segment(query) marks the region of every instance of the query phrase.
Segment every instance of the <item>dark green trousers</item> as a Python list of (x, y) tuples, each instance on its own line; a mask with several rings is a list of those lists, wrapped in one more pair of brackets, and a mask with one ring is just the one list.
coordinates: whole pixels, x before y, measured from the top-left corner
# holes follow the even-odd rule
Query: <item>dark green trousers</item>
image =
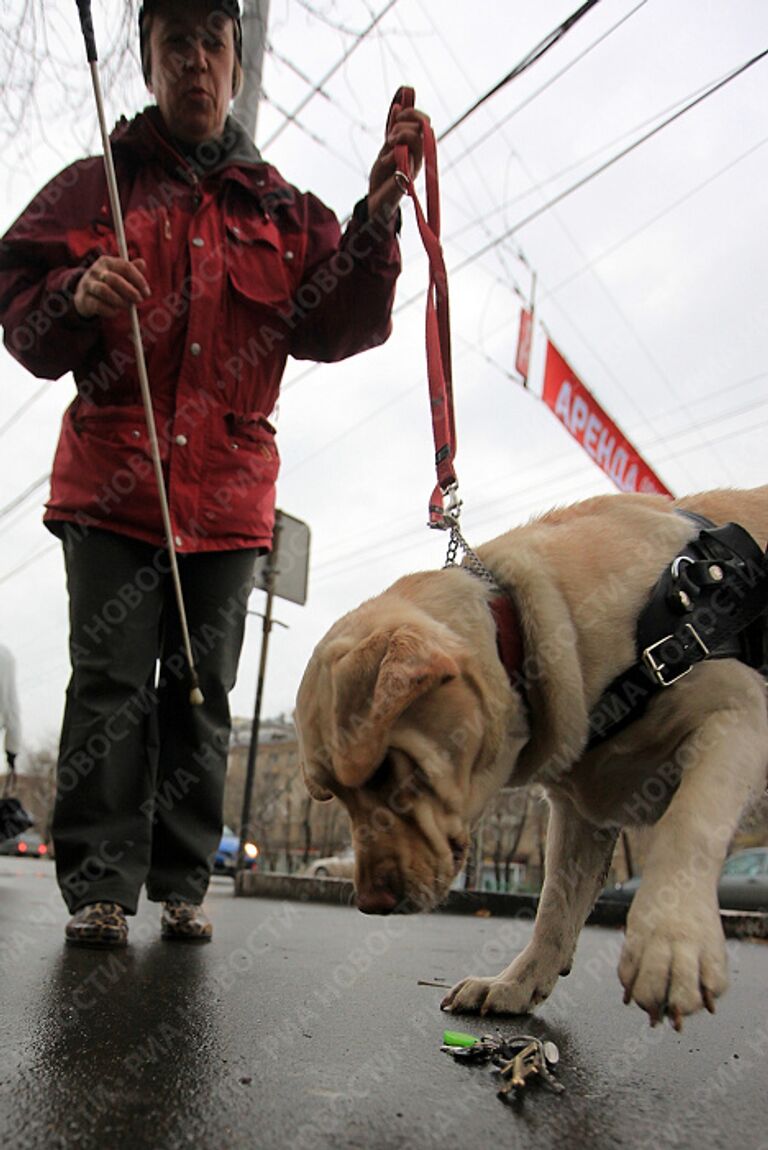
[(207, 889), (213, 856), (220, 840), (230, 723), (228, 695), (235, 683), (256, 549), (180, 556), (178, 562), (194, 657), (205, 702), (200, 707), (189, 704), (190, 684), (167, 552), (122, 535), (66, 525), (62, 533), (69, 595), (71, 679), (68, 687), (59, 754), (53, 833), (59, 887), (71, 912), (92, 901), (115, 901), (134, 914), (142, 885), (153, 902), (178, 898), (200, 903)]

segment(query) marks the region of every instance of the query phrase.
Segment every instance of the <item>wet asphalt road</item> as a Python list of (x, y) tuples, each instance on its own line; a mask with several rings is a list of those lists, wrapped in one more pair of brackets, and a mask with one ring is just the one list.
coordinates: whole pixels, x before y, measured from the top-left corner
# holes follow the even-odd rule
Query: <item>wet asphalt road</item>
[[(476, 1147), (553, 1148), (672, 1147), (768, 1149), (768, 944), (729, 941), (732, 987), (714, 1017), (695, 1017), (678, 1036), (668, 1027), (651, 1030), (639, 1010), (623, 1006), (615, 969), (622, 932), (593, 926), (583, 933), (573, 971), (535, 1017), (494, 1023), (440, 1014), (442, 991), (421, 981), (450, 983), (466, 973), (493, 973), (530, 937), (529, 921), (448, 915), (372, 920), (347, 907), (234, 897), (229, 880), (215, 880), (207, 904), (215, 923), (214, 943), (200, 948), (163, 943), (158, 938), (158, 908), (144, 904), (133, 923), (128, 950), (107, 953), (64, 948), (61, 939), (66, 914), (55, 886), (51, 863), (0, 858), (0, 1145), (35, 1150), (39, 1148), (167, 1148), (296, 1150)], [(557, 1074), (567, 1089), (560, 1097), (533, 1086), (518, 1109), (500, 1102), (489, 1070), (461, 1065), (439, 1049), (443, 1027), (511, 1035), (522, 1031), (554, 1039), (562, 1052)]]

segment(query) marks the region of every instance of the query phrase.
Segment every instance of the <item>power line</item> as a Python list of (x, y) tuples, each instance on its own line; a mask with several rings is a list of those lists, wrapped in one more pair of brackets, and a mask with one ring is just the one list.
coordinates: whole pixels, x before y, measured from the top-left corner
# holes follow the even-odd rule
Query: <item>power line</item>
[(279, 113), (292, 121), (295, 127), (309, 138), (314, 143), (325, 150), (345, 166), (354, 172), (357, 177), (361, 175), (360, 168), (345, 155), (333, 147), (326, 141), (319, 136), (311, 129), (284, 109), (262, 88), (262, 101), (271, 106)]
[[(393, 396), (385, 402), (334, 437), (300, 460), (295, 462), (284, 471), (286, 475), (293, 473), (351, 434), (357, 431), (363, 426), (379, 416), (386, 410), (400, 402), (422, 385), (422, 377), (418, 380)], [(473, 344), (465, 340), (467, 347), (475, 353), (490, 362), (498, 370), (503, 372), (505, 378), (509, 378), (509, 373)], [(644, 448), (656, 444), (661, 444), (672, 438), (672, 434), (661, 435), (654, 429), (655, 438), (645, 442)], [(690, 432), (694, 432), (716, 420), (729, 417), (727, 410), (700, 424), (696, 427), (684, 429)], [(627, 433), (631, 438), (636, 434), (637, 426), (631, 426)], [(418, 295), (404, 302), (403, 308), (422, 296)], [(676, 410), (686, 410), (690, 413), (690, 407), (695, 405), (681, 405)], [(592, 347), (592, 353), (600, 363), (599, 353)], [(756, 376), (741, 382), (748, 383)], [(707, 396), (700, 398), (708, 399), (713, 397)], [(301, 378), (308, 373), (303, 372)], [(673, 433), (678, 435), (683, 433)]]
[[(717, 81), (712, 82), (689, 97), (682, 107), (675, 105), (675, 111), (635, 141), (569, 187), (530, 213), (499, 236), (466, 257), (457, 264), (448, 269), (449, 276), (457, 274), (475, 262), (495, 247), (510, 239), (512, 235), (533, 220), (555, 206), (573, 192), (582, 187), (699, 103), (764, 57), (768, 51), (767, 49)], [(318, 370), (321, 365), (311, 364), (281, 388), (283, 394)], [(392, 315), (396, 315), (423, 299), (423, 292), (419, 291), (396, 306)], [(443, 239), (444, 247), (467, 229), (463, 228)]]
[[(399, 528), (400, 522), (405, 522), (404, 516), (390, 522), (396, 529), (395, 534), (382, 538), (380, 522), (376, 528), (379, 538), (372, 547), (359, 549), (359, 532), (355, 537), (355, 546), (353, 551), (330, 557), (313, 567), (315, 583), (332, 576), (333, 572), (327, 569), (338, 565), (353, 553), (361, 562), (344, 567), (346, 572), (370, 562), (370, 555), (384, 557), (402, 548), (403, 539), (418, 535), (423, 536), (423, 525), (404, 534)], [(57, 547), (56, 542), (46, 546), (0, 578), (1, 585)], [(717, 413), (704, 422), (716, 422), (743, 414), (764, 406), (768, 400), (761, 399), (731, 411)], [(485, 517), (476, 522), (475, 527), (491, 519), (497, 518), (503, 511), (490, 512), (493, 505), (504, 504), (507, 496), (500, 497), (477, 505), (476, 510)], [(537, 484), (537, 493), (566, 481), (577, 474), (571, 467), (564, 472), (554, 475)], [(512, 496), (512, 503), (505, 513), (509, 514), (515, 508), (531, 506), (528, 493)], [(725, 433), (711, 442), (722, 442), (742, 433), (744, 429), (739, 428)], [(691, 448), (682, 448), (668, 453), (662, 458), (662, 462), (676, 458)], [(752, 382), (766, 373), (762, 373), (739, 382), (738, 386)], [(689, 433), (693, 429), (683, 428), (673, 436), (678, 439)], [(760, 430), (768, 421), (762, 421), (750, 426), (749, 430)], [(652, 441), (644, 445), (644, 450), (653, 445)], [(548, 466), (548, 460), (536, 466)], [(386, 550), (380, 550), (381, 544), (385, 544)], [(701, 397), (702, 402), (712, 397)], [(600, 478), (595, 472), (595, 479)]]
[[(492, 232), (485, 219), (484, 213), (479, 206), (475, 196), (475, 188), (483, 186), (483, 176), (474, 157), (471, 162), (475, 170), (475, 179), (465, 177), (465, 173), (462, 169), (453, 177), (457, 180), (460, 194), (459, 198), (463, 209), (469, 208), (474, 214), (474, 218), (479, 221), (479, 226), (486, 235), (490, 236)], [(457, 57), (430, 13), (421, 4), (422, 10), (429, 21), (435, 35), (444, 45), (458, 72), (470, 81), (464, 69), (461, 59)], [(498, 256), (505, 278), (515, 286), (515, 276), (505, 260), (505, 255), (500, 252)], [(422, 63), (423, 71), (437, 93), (441, 86), (436, 81), (429, 66), (427, 56)], [(401, 27), (406, 31), (400, 11), (399, 18)], [(522, 259), (522, 253), (518, 253), (518, 258)]]
[[(645, 141), (724, 85), (750, 67), (768, 53), (768, 50), (757, 55), (693, 98), (684, 106), (616, 156), (599, 167), (596, 171), (585, 177), (572, 187), (531, 213), (523, 222), (518, 224), (499, 238), (456, 266), (451, 271), (460, 271), (482, 255), (504, 241), (516, 230), (542, 212), (552, 207), (568, 194), (585, 183)], [(617, 309), (627, 325), (639, 341), (636, 333), (612, 296), (606, 291), (610, 303)], [(663, 379), (665, 376), (646, 349), (644, 349)], [(593, 348), (592, 352), (600, 362), (600, 358)]]
[(461, 124), (505, 86), (529, 68), (563, 37), (586, 13), (601, 0), (587, 0), (582, 6), (546, 36), (515, 65), (512, 70), (479, 99), (457, 119), (444, 130), (437, 139), (441, 141), (445, 139)]
[[(557, 204), (600, 174), (706, 98), (764, 57), (768, 49), (732, 71), (718, 81), (712, 83), (689, 98), (685, 104), (625, 148), (569, 187), (530, 213), (500, 236), (495, 238), (449, 270), (451, 274), (456, 274), (511, 237), (513, 233)], [(281, 389), (286, 392), (316, 370), (319, 365), (311, 365)], [(470, 115), (474, 108), (480, 105), (482, 101), (477, 101), (438, 137), (442, 139), (456, 126)], [(406, 300), (395, 309), (395, 315), (423, 297), (420, 292)], [(584, 12), (581, 8), (574, 16)], [(636, 7), (627, 16), (634, 14)]]
[(710, 184), (714, 182), (768, 143), (768, 136), (766, 136), (697, 184), (635, 229), (595, 256), (589, 261), (545, 291), (541, 299), (548, 299), (594, 266), (613, 254), (650, 227)]
[[(376, 134), (373, 127), (359, 118), (347, 108), (346, 104), (339, 100), (331, 93), (321, 88), (318, 92), (337, 113), (346, 119), (356, 128), (369, 137), (375, 138)], [(307, 86), (313, 86), (313, 80), (300, 68), (270, 45), (269, 54), (289, 71), (298, 77)], [(276, 109), (284, 118), (290, 118), (290, 114), (262, 91), (262, 97)]]
[[(640, 0), (640, 2), (563, 67), (556, 72), (542, 85), (530, 94), (526, 98), (486, 132), (474, 138), (470, 144), (444, 167), (442, 172), (446, 173), (483, 143), (501, 127), (531, 103), (611, 35), (647, 3), (647, 0)], [(438, 141), (442, 141), (453, 126), (437, 136)]]
[[(325, 84), (346, 62), (370, 33), (395, 5), (399, 0), (390, 0), (358, 36), (354, 42), (322, 77), (298, 104), (292, 113), (286, 113), (286, 118), (264, 142), (261, 146), (263, 151), (270, 146), (282, 133), (290, 123), (295, 122), (298, 115), (322, 89)], [(591, 0), (592, 4), (597, 0)]]
[(0, 520), (4, 518), (49, 480), (50, 476), (49, 471), (35, 481), (27, 488), (13, 499), (4, 507), (0, 511)]
[[(647, 126), (658, 122), (660, 118), (670, 112), (678, 109), (689, 100), (707, 90), (708, 84), (698, 88), (683, 98), (647, 117), (627, 130), (541, 180), (535, 185), (527, 188), (488, 213), (490, 215), (495, 215), (506, 210), (514, 205), (538, 192), (543, 192), (544, 189), (603, 153), (609, 148), (621, 142)], [(446, 237), (446, 242), (455, 239), (476, 225), (476, 221), (473, 219)], [(451, 161), (447, 168), (452, 168), (455, 161)], [(505, 117), (499, 124), (503, 125), (506, 121)], [(456, 159), (460, 159), (467, 153), (463, 153)]]
[(47, 544), (47, 545), (32, 555), (16, 567), (4, 575), (0, 577), (0, 584), (4, 583), (30, 566), (46, 554), (58, 547), (58, 542)]
[(683, 107), (615, 155), (544, 204), (535, 209), (490, 243), (481, 248), (453, 269), (454, 273), (463, 269), (509, 238), (516, 232), (584, 186), (710, 96), (760, 61), (768, 54), (767, 48), (732, 71), (701, 94), (690, 101)]
[(47, 381), (38, 388), (36, 392), (20, 406), (17, 410), (0, 428), (0, 437), (2, 437), (50, 387), (53, 381)]
[(333, 20), (324, 13), (307, 2), (307, 0), (296, 0), (299, 6), (309, 13), (311, 16), (335, 31), (348, 36), (354, 36), (360, 34), (355, 30), (348, 27), (339, 22)]
[[(378, 539), (374, 545), (360, 549), (358, 536), (353, 537), (353, 547), (346, 552), (334, 555), (313, 565), (313, 581), (318, 582), (337, 575), (335, 569), (343, 565), (345, 573), (370, 563), (373, 557), (381, 558), (401, 549), (404, 542), (423, 534), (423, 526), (404, 532), (398, 524), (407, 522), (404, 516), (391, 523), (395, 533), (387, 536), (381, 536), (381, 523), (377, 524)], [(536, 483), (537, 500), (532, 502), (528, 490), (507, 496), (502, 496), (476, 504), (472, 511), (481, 518), (474, 520), (473, 527), (477, 527), (504, 514), (511, 514), (518, 509), (526, 509), (539, 504), (542, 492), (573, 479), (579, 473), (570, 466), (566, 469)], [(705, 422), (715, 423), (731, 415), (735, 416), (765, 406), (768, 400), (760, 400), (730, 413), (718, 413)], [(675, 450), (667, 450), (660, 458), (661, 463), (675, 459), (691, 449), (686, 446)], [(742, 433), (744, 429), (738, 428), (723, 433), (711, 442), (722, 442)], [(675, 434), (674, 439), (681, 439), (692, 429), (684, 428)], [(758, 430), (768, 422), (764, 420), (751, 426), (749, 430)], [(350, 557), (354, 557), (360, 561), (352, 564), (345, 564)], [(534, 467), (539, 469), (550, 464), (548, 460)], [(595, 469), (595, 481), (602, 475)], [(652, 441), (644, 445), (644, 449), (654, 445)]]

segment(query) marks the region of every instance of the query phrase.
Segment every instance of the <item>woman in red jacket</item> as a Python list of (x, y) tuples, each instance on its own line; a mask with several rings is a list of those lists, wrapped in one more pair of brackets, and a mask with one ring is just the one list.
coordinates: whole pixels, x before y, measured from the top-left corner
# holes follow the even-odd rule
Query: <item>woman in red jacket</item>
[[(65, 936), (71, 943), (122, 945), (143, 884), (150, 900), (163, 902), (162, 933), (167, 939), (209, 939), (212, 927), (200, 907), (219, 839), (230, 722), (227, 696), (235, 682), (254, 558), (271, 545), (278, 457), (270, 415), (288, 356), (335, 362), (386, 340), (399, 265), (393, 146), (405, 142), (417, 167), (421, 161), (421, 114), (403, 111), (371, 171), (368, 196), (358, 204), (343, 236), (333, 213), (311, 194), (300, 193), (264, 161), (228, 109), (240, 82), (241, 25), (237, 0), (152, 0), (139, 13), (142, 65), (156, 104), (114, 130), (112, 143), (130, 258), (118, 256), (101, 157), (83, 160), (64, 170), (37, 196), (5, 236), (0, 247), (0, 312), (7, 349), (35, 375), (53, 379), (72, 371), (78, 394), (64, 416), (44, 522), (63, 542), (69, 589), (72, 668), (62, 732), (53, 828), (59, 885), (71, 913)], [(204, 704), (192, 707), (130, 332), (130, 305), (138, 309), (185, 604)]]

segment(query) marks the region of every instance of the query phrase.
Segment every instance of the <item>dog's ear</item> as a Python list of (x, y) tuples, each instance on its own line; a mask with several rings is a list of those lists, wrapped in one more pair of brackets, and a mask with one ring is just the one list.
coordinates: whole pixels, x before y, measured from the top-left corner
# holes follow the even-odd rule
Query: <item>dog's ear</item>
[(409, 625), (405, 625), (388, 632), (378, 632), (340, 658), (332, 669), (333, 736), (330, 747), (334, 773), (342, 784), (349, 787), (361, 787), (375, 771), (384, 757), (388, 733), (392, 725), (414, 700), (457, 676), (460, 670), (453, 657), (440, 647), (432, 636)]

